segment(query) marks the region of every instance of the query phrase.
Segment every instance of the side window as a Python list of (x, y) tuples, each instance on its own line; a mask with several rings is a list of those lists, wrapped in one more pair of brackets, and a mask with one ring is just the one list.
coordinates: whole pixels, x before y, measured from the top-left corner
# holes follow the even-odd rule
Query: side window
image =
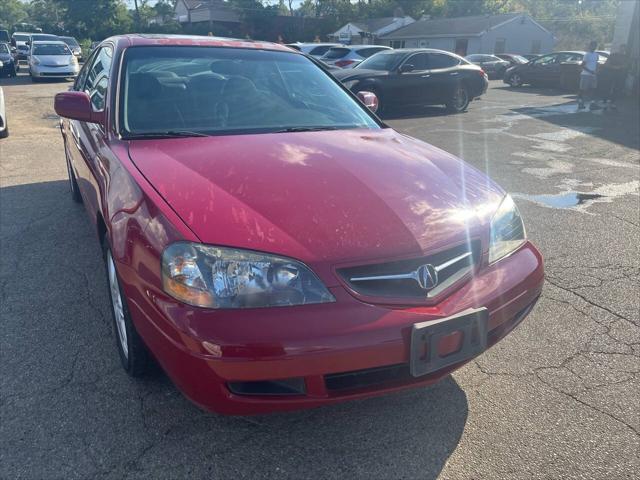
[(450, 68), (459, 64), (459, 60), (453, 56), (439, 53), (430, 53), (428, 63), (429, 61), (429, 69), (435, 70), (436, 69), (441, 69)]
[(113, 50), (108, 45), (100, 49), (96, 54), (93, 62), (87, 74), (86, 82), (83, 87), (84, 91), (88, 94), (91, 100), (92, 107), (94, 111), (100, 111), (104, 110), (106, 93), (112, 61)]
[(556, 61), (556, 55), (545, 55), (534, 60), (533, 63), (536, 65), (540, 66), (544, 66), (552, 64)]
[(75, 80), (73, 89), (77, 91), (83, 91), (87, 76), (93, 62), (95, 55), (91, 55), (87, 61), (86, 61)]
[(426, 53), (419, 53), (411, 56), (407, 59), (405, 63), (408, 64), (413, 65), (415, 71), (423, 71), (428, 69), (428, 57)]
[(384, 50), (386, 49), (377, 48), (373, 47), (375, 48), (371, 48), (361, 49), (357, 51), (358, 55), (364, 58), (367, 58), (380, 51)]

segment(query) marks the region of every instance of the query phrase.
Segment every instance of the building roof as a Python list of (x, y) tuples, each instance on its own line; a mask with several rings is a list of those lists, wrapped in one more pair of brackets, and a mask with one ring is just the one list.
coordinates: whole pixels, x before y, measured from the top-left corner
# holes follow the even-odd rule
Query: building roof
[(401, 18), (397, 17), (385, 17), (383, 18), (373, 18), (361, 21), (355, 22), (349, 22), (351, 23), (361, 30), (366, 32), (373, 33), (380, 29), (390, 25)]
[(417, 21), (399, 29), (382, 36), (384, 39), (403, 38), (428, 37), (451, 36), (477, 36), (488, 30), (501, 24), (512, 20), (524, 14), (521, 13), (508, 13), (510, 14), (492, 15), (486, 15), (462, 17), (450, 18), (426, 19)]
[(237, 23), (241, 21), (238, 14), (235, 9), (223, 0), (182, 0), (189, 11), (208, 10), (211, 21), (228, 22), (233, 22)]

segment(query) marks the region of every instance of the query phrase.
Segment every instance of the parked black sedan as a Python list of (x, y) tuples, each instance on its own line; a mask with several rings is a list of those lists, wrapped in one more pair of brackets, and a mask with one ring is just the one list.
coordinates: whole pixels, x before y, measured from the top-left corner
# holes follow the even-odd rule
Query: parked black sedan
[(482, 54), (473, 54), (465, 57), (465, 59), (472, 63), (481, 67), (487, 74), (489, 78), (496, 78), (500, 79), (503, 78), (505, 72), (510, 65), (508, 61), (502, 59), (494, 55)]
[[(513, 87), (517, 87), (527, 84), (535, 86), (545, 86), (554, 87), (566, 90), (576, 90), (579, 83), (579, 77), (581, 69), (580, 65), (586, 52), (582, 51), (564, 51), (543, 55), (538, 57), (525, 64), (515, 66), (508, 69), (504, 77), (504, 82)], [(602, 64), (606, 62), (606, 54), (599, 53), (599, 63)]]
[(470, 101), (484, 93), (488, 85), (487, 77), (481, 68), (452, 53), (433, 49), (397, 49), (380, 52), (365, 60), (354, 68), (331, 73), (353, 92), (370, 91), (376, 94), (379, 102), (378, 113), (382, 113), (390, 108), (414, 105), (445, 105), (450, 112), (461, 112), (466, 109)]
[(530, 60), (523, 56), (515, 54), (496, 54), (495, 56), (509, 63), (509, 66), (519, 65), (527, 63)]
[(0, 43), (0, 77), (6, 76), (9, 77), (15, 77), (17, 70), (17, 62), (15, 54), (13, 53), (9, 44), (7, 43)]

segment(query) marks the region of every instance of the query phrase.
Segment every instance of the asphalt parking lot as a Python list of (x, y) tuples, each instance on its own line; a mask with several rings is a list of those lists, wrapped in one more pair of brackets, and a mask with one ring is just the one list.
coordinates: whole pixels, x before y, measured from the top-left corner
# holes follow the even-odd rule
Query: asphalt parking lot
[(640, 467), (640, 113), (628, 107), (617, 113), (577, 113), (572, 96), (533, 88), (511, 89), (494, 80), (487, 94), (462, 115), (446, 115), (438, 108), (391, 114), (388, 122), (395, 128), (462, 157), (486, 172), (513, 194), (523, 214), (529, 236), (545, 256), (547, 280), (542, 298), (527, 320), (499, 344), (437, 385), (404, 393), (301, 412), (255, 417), (223, 417), (203, 412), (184, 399), (162, 373), (138, 382), (127, 377), (119, 365), (99, 247), (82, 206), (73, 203), (69, 195), (62, 144), (53, 107), (53, 95), (68, 88), (65, 82), (34, 84), (23, 74), (14, 79), (0, 79), (5, 92), (11, 136), (0, 142), (0, 307), (2, 327), (0, 353), (0, 478), (319, 478), (416, 479), (559, 478), (610, 479), (637, 478)]

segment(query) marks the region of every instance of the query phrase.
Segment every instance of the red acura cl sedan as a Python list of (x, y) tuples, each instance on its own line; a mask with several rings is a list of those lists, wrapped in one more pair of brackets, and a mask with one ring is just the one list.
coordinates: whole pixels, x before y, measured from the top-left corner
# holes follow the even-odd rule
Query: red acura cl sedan
[(123, 367), (132, 376), (142, 375), (153, 356), (188, 399), (207, 409), (226, 414), (248, 414), (319, 406), (433, 383), (490, 347), (523, 320), (539, 298), (543, 282), (542, 256), (526, 238), (522, 219), (511, 197), (482, 173), (446, 152), (392, 130), (374, 115), (375, 94), (353, 95), (315, 61), (282, 45), (207, 37), (128, 35), (104, 40), (85, 63), (71, 91), (56, 95), (54, 108), (60, 117), (72, 199), (84, 203), (103, 248), (118, 350)]

